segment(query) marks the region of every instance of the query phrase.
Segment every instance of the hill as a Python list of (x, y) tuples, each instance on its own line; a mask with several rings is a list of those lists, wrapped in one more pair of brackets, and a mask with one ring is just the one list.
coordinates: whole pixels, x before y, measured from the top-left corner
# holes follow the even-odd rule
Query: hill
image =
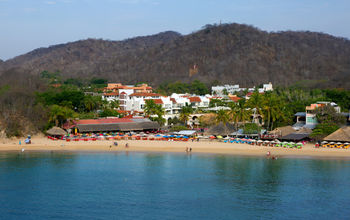
[(197, 79), (208, 83), (214, 80), (218, 80), (224, 83), (238, 83), (243, 86), (250, 86), (268, 82), (279, 85), (289, 85), (301, 81), (312, 82), (313, 86), (350, 88), (350, 40), (320, 33), (310, 32), (266, 32), (250, 26), (232, 23), (220, 25), (207, 25), (200, 30), (188, 35), (182, 35), (178, 33), (169, 31), (150, 36), (133, 38), (121, 41), (113, 41), (94, 39), (90, 39), (38, 49), (31, 52), (6, 61), (0, 64), (3, 68), (2, 72), (12, 68), (26, 69), (28, 73), (36, 75), (45, 70), (52, 71), (60, 71), (65, 78), (92, 77), (101, 77), (106, 78), (110, 81), (129, 83), (144, 81), (157, 85), (163, 82), (178, 81), (188, 82)]

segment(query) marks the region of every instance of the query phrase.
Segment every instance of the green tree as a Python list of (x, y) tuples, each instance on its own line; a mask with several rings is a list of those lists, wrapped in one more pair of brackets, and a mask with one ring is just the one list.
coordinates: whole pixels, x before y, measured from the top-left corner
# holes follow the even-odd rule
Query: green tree
[(243, 128), (244, 134), (257, 134), (261, 131), (261, 127), (259, 126), (255, 123), (246, 123)]
[(193, 106), (191, 106), (186, 103), (186, 105), (181, 108), (183, 109), (181, 109), (179, 117), (180, 121), (182, 121), (186, 127), (188, 120), (189, 117), (194, 111), (195, 110), (191, 107)]
[(311, 137), (317, 140), (321, 140), (325, 137), (339, 129), (339, 126), (333, 123), (328, 123), (328, 122), (326, 123), (322, 123), (318, 124), (312, 132), (310, 136)]
[(247, 120), (249, 120), (251, 113), (249, 109), (248, 111), (246, 105), (246, 101), (245, 99), (241, 99), (236, 103), (232, 102), (229, 104), (230, 110), (229, 114), (231, 118), (234, 122), (236, 127), (236, 132), (238, 129), (238, 123), (241, 122), (244, 124)]
[(194, 94), (200, 95), (204, 95), (209, 93), (209, 90), (207, 86), (203, 83), (198, 80), (195, 80), (191, 83), (190, 88), (190, 92)]
[(64, 107), (56, 105), (52, 105), (50, 108), (49, 117), (49, 122), (55, 124), (55, 126), (60, 126), (64, 124), (67, 120), (68, 119), (72, 118), (77, 115), (75, 113), (73, 110), (66, 107)]
[(261, 94), (260, 95), (258, 91), (255, 91), (251, 96), (248, 101), (247, 103), (248, 107), (250, 107), (254, 112), (253, 116), (253, 120), (254, 122), (259, 115), (262, 117), (263, 117), (262, 106), (263, 108), (263, 98)]
[[(144, 109), (145, 115), (149, 117), (152, 121), (156, 121), (161, 125), (163, 125), (165, 123), (165, 119), (163, 117), (165, 114), (165, 112), (161, 105), (157, 105), (152, 99), (147, 99), (149, 100), (145, 100), (145, 107)], [(156, 117), (153, 116), (156, 115)]]
[(268, 93), (263, 96), (262, 108), (262, 112), (267, 126), (266, 125), (267, 130), (272, 130), (274, 123), (278, 120), (282, 120), (280, 121), (286, 120), (287, 116), (287, 110), (284, 108), (287, 104), (283, 102), (281, 98), (280, 98), (274, 93)]
[(228, 112), (222, 109), (220, 109), (216, 114), (216, 122), (217, 124), (222, 123), (225, 125), (230, 121), (230, 118)]
[(320, 107), (315, 110), (316, 116), (319, 123), (328, 123), (339, 125), (337, 126), (345, 124), (346, 120), (346, 118), (342, 115), (336, 112), (336, 111), (333, 106), (329, 105), (325, 105), (327, 106)]

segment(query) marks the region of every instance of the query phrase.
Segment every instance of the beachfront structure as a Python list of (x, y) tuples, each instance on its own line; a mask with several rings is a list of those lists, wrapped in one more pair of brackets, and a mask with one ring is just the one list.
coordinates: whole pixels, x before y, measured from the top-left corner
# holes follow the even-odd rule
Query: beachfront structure
[(346, 126), (341, 128), (340, 128), (326, 137), (323, 139), (327, 141), (342, 142), (350, 142), (350, 126)]
[(324, 106), (329, 105), (333, 107), (337, 113), (341, 113), (341, 109), (340, 108), (336, 103), (332, 102), (323, 102), (321, 101), (316, 103), (309, 105), (311, 106), (306, 106), (305, 110), (307, 111), (303, 112), (298, 112), (294, 115), (296, 118), (296, 122), (293, 126), (294, 129), (298, 130), (302, 128), (305, 128), (314, 129), (318, 123), (316, 115), (316, 109)]
[(333, 107), (337, 113), (340, 113), (340, 108), (336, 103), (332, 102), (318, 102), (314, 104), (309, 105), (311, 106), (306, 106), (306, 119), (304, 127), (310, 128), (311, 129), (315, 128), (318, 123), (316, 116), (316, 109), (324, 106), (329, 105)]
[(149, 118), (137, 117), (133, 117), (131, 118), (107, 118), (93, 119), (89, 119), (74, 121), (70, 128), (73, 128), (73, 131), (77, 130), (77, 132), (82, 133), (89, 133), (94, 132), (92, 133), (105, 132), (119, 132), (142, 131), (151, 131), (159, 129), (159, 124), (148, 119)]

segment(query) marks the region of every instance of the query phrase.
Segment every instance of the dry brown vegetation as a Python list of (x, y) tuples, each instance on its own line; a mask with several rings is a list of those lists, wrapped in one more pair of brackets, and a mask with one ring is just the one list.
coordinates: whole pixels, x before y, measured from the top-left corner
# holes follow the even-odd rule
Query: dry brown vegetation
[(40, 91), (45, 88), (38, 77), (28, 75), (24, 70), (12, 69), (3, 74), (0, 78), (0, 133), (6, 133), (7, 136), (21, 136), (29, 134), (35, 134), (45, 126), (47, 121), (46, 111), (40, 104), (36, 103), (35, 94), (36, 91)]
[[(166, 32), (151, 36), (134, 38), (122, 41), (111, 41), (92, 39), (85, 40), (38, 49), (0, 64), (4, 68), (22, 67), (32, 74), (37, 74), (45, 70), (53, 72), (59, 70), (64, 77), (102, 77), (114, 81), (129, 83), (144, 81), (157, 85), (166, 81), (179, 81), (188, 82), (197, 79), (207, 83), (216, 80), (223, 82), (234, 82), (246, 86), (257, 85), (261, 83), (271, 82), (278, 85), (287, 85), (304, 80), (311, 82), (310, 86), (337, 87), (350, 88), (349, 74), (350, 70), (350, 41), (325, 34), (310, 32), (285, 32), (269, 33), (250, 26), (237, 24), (224, 24), (222, 25), (208, 25), (196, 32), (184, 36), (174, 32)], [(189, 72), (194, 65), (198, 68), (197, 73), (190, 77)]]

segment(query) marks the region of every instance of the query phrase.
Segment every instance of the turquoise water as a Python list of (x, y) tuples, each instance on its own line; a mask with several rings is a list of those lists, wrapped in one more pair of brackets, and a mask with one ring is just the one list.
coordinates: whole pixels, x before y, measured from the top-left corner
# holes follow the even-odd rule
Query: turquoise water
[(287, 159), (282, 158), (274, 161), (263, 158), (210, 155), (185, 155), (179, 154), (133, 153), (0, 153), (0, 219), (7, 219), (297, 219), (350, 219), (350, 161), (342, 160)]

